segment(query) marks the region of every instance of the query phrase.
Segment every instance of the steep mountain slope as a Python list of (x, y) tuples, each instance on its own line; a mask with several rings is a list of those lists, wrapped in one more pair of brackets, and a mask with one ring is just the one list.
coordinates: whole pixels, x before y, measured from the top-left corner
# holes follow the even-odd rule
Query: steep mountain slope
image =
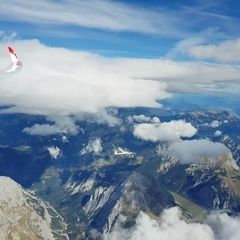
[(7, 177), (0, 177), (0, 239), (4, 240), (9, 239), (16, 239), (33, 240), (37, 239), (50, 240), (57, 238), (58, 239), (68, 239), (67, 235), (64, 234), (64, 228), (66, 227), (61, 217), (55, 210), (35, 196), (34, 194), (24, 189), (18, 184), (11, 179)]
[(158, 179), (163, 183), (170, 189), (175, 192), (181, 193), (201, 206), (210, 209), (230, 209), (239, 211), (240, 207), (240, 173), (238, 167), (233, 160), (231, 154), (221, 156), (216, 160), (204, 159), (199, 163), (187, 165), (181, 165), (177, 163), (169, 168), (168, 171), (164, 172), (160, 175)]
[[(163, 209), (174, 205), (174, 199), (164, 186), (158, 183), (152, 178), (140, 174), (135, 172), (126, 176), (121, 177), (113, 182), (108, 181), (97, 174), (92, 174), (87, 177), (87, 173), (80, 172), (70, 175), (65, 183), (61, 182), (59, 172), (46, 173), (43, 179), (44, 183), (33, 186), (42, 197), (53, 203), (61, 212), (65, 217), (67, 222), (71, 223), (68, 229), (70, 239), (96, 239), (101, 238), (101, 233), (110, 231), (121, 214), (126, 217), (126, 224), (130, 226), (134, 224), (135, 218), (141, 210), (152, 215), (159, 215)], [(48, 187), (47, 195), (45, 186), (49, 186), (51, 181), (52, 189)], [(80, 176), (85, 176), (84, 180)], [(79, 176), (77, 180), (76, 175)]]

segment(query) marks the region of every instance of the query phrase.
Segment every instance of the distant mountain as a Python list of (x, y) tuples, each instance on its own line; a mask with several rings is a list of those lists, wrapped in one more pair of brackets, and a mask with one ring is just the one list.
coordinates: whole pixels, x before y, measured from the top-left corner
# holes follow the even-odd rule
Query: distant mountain
[(41, 176), (45, 169), (51, 165), (51, 160), (49, 156), (48, 152), (40, 147), (38, 151), (34, 151), (31, 146), (27, 145), (21, 145), (23, 146), (12, 147), (4, 146), (0, 146), (0, 176), (8, 176), (10, 177), (25, 187), (30, 187), (33, 182), (39, 181), (40, 176)]

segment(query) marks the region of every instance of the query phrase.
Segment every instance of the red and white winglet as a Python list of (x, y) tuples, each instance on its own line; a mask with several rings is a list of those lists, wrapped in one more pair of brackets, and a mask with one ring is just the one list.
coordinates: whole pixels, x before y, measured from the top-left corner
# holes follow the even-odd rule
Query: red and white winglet
[(13, 48), (12, 47), (8, 47), (8, 51), (10, 55), (12, 62), (11, 68), (5, 72), (14, 72), (21, 69), (23, 65), (21, 61), (20, 62)]

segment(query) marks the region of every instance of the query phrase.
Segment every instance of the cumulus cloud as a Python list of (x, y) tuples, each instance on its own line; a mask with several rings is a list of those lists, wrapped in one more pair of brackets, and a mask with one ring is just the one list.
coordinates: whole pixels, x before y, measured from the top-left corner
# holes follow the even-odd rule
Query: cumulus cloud
[(144, 213), (140, 213), (136, 220), (136, 224), (132, 228), (128, 229), (121, 228), (119, 224), (116, 226), (112, 233), (105, 235), (104, 240), (118, 240), (122, 239), (129, 240), (147, 240), (145, 239), (158, 240), (164, 239), (171, 240), (185, 240), (189, 239), (200, 240), (214, 240), (214, 235), (212, 229), (208, 226), (204, 224), (192, 223), (188, 224), (183, 220), (180, 219), (180, 212), (178, 208), (174, 207), (175, 208), (165, 209), (159, 219), (151, 219), (148, 215)]
[(89, 140), (88, 144), (81, 150), (81, 155), (84, 155), (88, 153), (92, 153), (96, 155), (100, 154), (102, 152), (103, 148), (102, 149), (101, 139), (99, 138), (95, 138), (90, 140)]
[(231, 152), (230, 151), (224, 144), (203, 139), (199, 140), (188, 140), (176, 142), (169, 146), (168, 150), (168, 153), (180, 161), (180, 163), (185, 164), (193, 163), (197, 163), (201, 161), (205, 158), (209, 158), (216, 159), (224, 154), (228, 154)]
[(61, 129), (56, 125), (44, 124), (35, 124), (31, 127), (27, 127), (23, 129), (23, 133), (24, 132), (31, 135), (35, 135), (46, 136), (55, 134), (60, 133), (61, 133)]
[(221, 136), (222, 134), (223, 133), (219, 130), (216, 130), (214, 134), (215, 137)]
[(238, 240), (240, 235), (240, 217), (238, 216), (229, 216), (228, 214), (224, 213), (214, 213), (209, 216), (207, 220), (207, 224), (212, 228), (215, 234), (215, 239), (218, 240)]
[(211, 59), (219, 61), (228, 61), (232, 62), (236, 61), (240, 61), (239, 50), (240, 52), (240, 39), (233, 39), (235, 40), (230, 40), (219, 43), (220, 44), (198, 45), (192, 46), (187, 49), (187, 53), (196, 58), (201, 59)]
[(240, 217), (231, 217), (224, 213), (218, 213), (210, 214), (207, 219), (204, 223), (196, 223), (192, 222), (188, 223), (184, 221), (181, 217), (181, 211), (176, 207), (172, 207), (174, 208), (165, 209), (159, 218), (153, 219), (146, 214), (142, 212), (138, 215), (135, 225), (129, 229), (125, 229), (120, 225), (124, 222), (124, 218), (120, 219), (115, 226), (112, 232), (104, 235), (104, 240), (118, 240), (122, 239), (129, 240), (143, 240), (147, 239), (156, 240), (187, 240), (191, 239), (198, 240), (235, 240), (239, 239), (240, 229)]
[(54, 124), (35, 124), (31, 127), (27, 127), (23, 129), (23, 133), (24, 132), (28, 134), (33, 135), (47, 136), (57, 134), (62, 134), (77, 135), (79, 131), (79, 128), (75, 123), (72, 118), (65, 116), (51, 116), (53, 117), (48, 117), (48, 120), (55, 122)]
[(213, 120), (215, 121), (211, 122), (210, 126), (213, 128), (216, 128), (220, 126), (221, 124), (222, 123), (217, 120)]
[(47, 149), (50, 155), (53, 159), (57, 159), (60, 155), (61, 151), (57, 146), (51, 146), (53, 147), (48, 147)]
[(90, 122), (95, 122), (99, 124), (106, 124), (111, 127), (117, 126), (121, 125), (122, 121), (118, 118), (117, 113), (118, 115), (117, 109), (116, 112), (111, 109), (101, 109), (93, 114), (91, 113), (80, 113), (76, 115), (75, 115), (74, 119), (82, 121), (82, 120), (86, 120)]
[(182, 137), (191, 137), (196, 134), (197, 130), (196, 128), (191, 125), (191, 123), (188, 123), (182, 120), (176, 120), (178, 121), (172, 120), (174, 121), (159, 123), (144, 123), (136, 124), (134, 127), (133, 132), (134, 136), (146, 141), (150, 141), (154, 142), (161, 141), (174, 141), (178, 140)]

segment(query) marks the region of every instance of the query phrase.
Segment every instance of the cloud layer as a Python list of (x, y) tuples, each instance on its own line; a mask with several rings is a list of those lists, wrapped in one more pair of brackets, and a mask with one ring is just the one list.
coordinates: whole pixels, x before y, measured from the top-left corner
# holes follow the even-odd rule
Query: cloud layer
[[(1, 112), (17, 112), (50, 116), (60, 115), (65, 116), (73, 115), (77, 118), (82, 118), (82, 114), (99, 115), (101, 119), (97, 119), (97, 121), (107, 121), (111, 125), (115, 125), (119, 123), (115, 117), (110, 117), (104, 109), (110, 107), (160, 107), (159, 100), (164, 99), (170, 96), (169, 92), (199, 92), (203, 91), (202, 86), (211, 86), (212, 89), (218, 89), (218, 83), (222, 86), (223, 82), (234, 81), (239, 82), (240, 68), (228, 65), (209, 64), (203, 63), (177, 62), (159, 59), (110, 58), (86, 52), (72, 51), (61, 48), (53, 48), (43, 45), (37, 40), (21, 40), (13, 43), (24, 65), (23, 70), (17, 74), (10, 75), (6, 78), (1, 78), (0, 95), (0, 105), (4, 105), (11, 106), (11, 108), (1, 110)], [(54, 125), (49, 124), (42, 126), (35, 125), (30, 129), (25, 129), (25, 131), (31, 134), (46, 134), (47, 131), (54, 133), (63, 131), (63, 127), (58, 124)], [(7, 54), (0, 53), (0, 61), (9, 64), (10, 60)], [(0, 44), (1, 49), (5, 48), (6, 44)]]
[(154, 142), (161, 141), (174, 141), (178, 140), (182, 137), (192, 137), (197, 131), (197, 129), (192, 126), (191, 123), (188, 123), (182, 120), (177, 120), (179, 121), (172, 120), (174, 121), (159, 123), (146, 123), (136, 124), (134, 127), (133, 132), (134, 136), (146, 141), (150, 141)]
[(160, 106), (155, 100), (165, 98), (169, 95), (165, 90), (166, 85), (155, 81), (137, 79), (130, 75), (123, 68), (121, 73), (114, 73), (109, 66), (113, 64), (110, 60), (98, 55), (82, 52), (69, 51), (65, 49), (51, 48), (45, 46), (34, 40), (32, 41), (22, 41), (15, 43), (16, 49), (20, 49), (19, 53), (24, 63), (24, 69), (19, 73), (11, 76), (7, 78), (1, 79), (0, 94), (1, 92), (0, 105), (16, 105), (8, 112), (20, 112), (50, 115), (64, 115), (85, 113), (94, 113), (109, 106), (118, 107), (150, 106), (155, 107)]

